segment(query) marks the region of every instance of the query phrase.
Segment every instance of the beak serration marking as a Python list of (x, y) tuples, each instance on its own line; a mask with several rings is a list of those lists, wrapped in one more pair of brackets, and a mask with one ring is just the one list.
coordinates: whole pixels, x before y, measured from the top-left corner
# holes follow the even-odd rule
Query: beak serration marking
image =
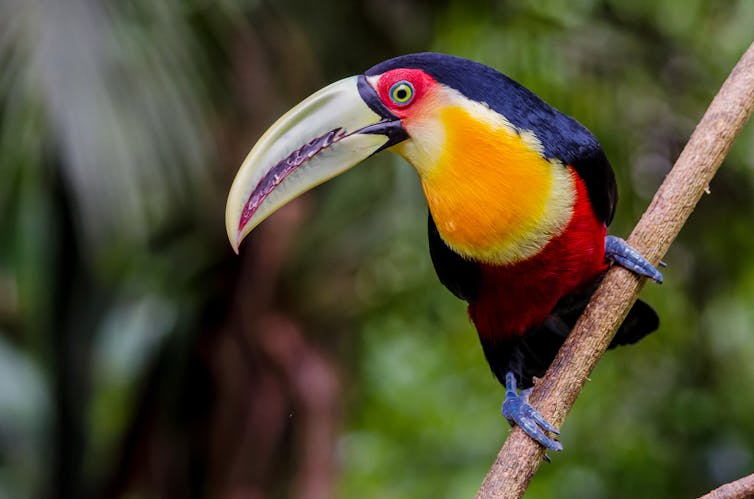
[(307, 143), (279, 162), (264, 175), (252, 192), (245, 206), (239, 221), (238, 231), (242, 230), (260, 206), (269, 195), (287, 176), (304, 163), (323, 150), (346, 136), (345, 130), (339, 127), (329, 131)]

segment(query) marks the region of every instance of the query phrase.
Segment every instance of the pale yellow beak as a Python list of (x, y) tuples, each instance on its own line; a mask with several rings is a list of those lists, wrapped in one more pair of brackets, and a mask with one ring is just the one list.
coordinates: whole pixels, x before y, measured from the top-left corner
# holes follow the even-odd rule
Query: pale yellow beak
[(308, 190), (349, 169), (374, 153), (405, 138), (399, 121), (376, 101), (377, 97), (363, 76), (353, 76), (336, 82), (313, 94), (284, 115), (267, 130), (252, 149), (239, 169), (229, 193), (226, 208), (226, 229), (231, 244), (237, 253), (241, 242), (251, 230), (282, 206)]

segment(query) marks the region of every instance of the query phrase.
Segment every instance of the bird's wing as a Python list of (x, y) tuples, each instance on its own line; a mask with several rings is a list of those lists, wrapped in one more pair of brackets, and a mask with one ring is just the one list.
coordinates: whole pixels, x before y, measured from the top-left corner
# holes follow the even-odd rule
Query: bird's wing
[[(608, 348), (635, 343), (659, 327), (659, 319), (653, 308), (643, 300), (637, 300), (628, 313)], [(568, 296), (561, 299), (551, 313), (543, 327), (551, 329), (551, 333), (567, 336), (586, 307), (592, 295), (600, 283), (601, 279), (584, 292)], [(553, 325), (558, 323), (562, 324), (561, 328)]]
[(573, 159), (570, 164), (576, 172), (583, 180), (586, 186), (589, 199), (596, 216), (606, 225), (610, 224), (613, 218), (618, 198), (616, 180), (612, 169), (601, 147), (597, 146), (596, 148), (586, 149)]
[(473, 261), (465, 259), (448, 247), (441, 237), (430, 213), (428, 219), (428, 235), (430, 254), (437, 275), (442, 284), (447, 288), (457, 297), (468, 302), (473, 302), (477, 299), (481, 285), (482, 274), (480, 265)]

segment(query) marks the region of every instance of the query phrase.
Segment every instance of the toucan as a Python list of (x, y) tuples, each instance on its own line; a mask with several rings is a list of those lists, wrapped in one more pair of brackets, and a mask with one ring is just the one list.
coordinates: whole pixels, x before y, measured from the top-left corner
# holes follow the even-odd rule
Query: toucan
[[(457, 297), (468, 302), (468, 315), (476, 328), (486, 360), (505, 390), (502, 412), (511, 425), (516, 424), (548, 450), (562, 451), (558, 429), (545, 420), (527, 401), (536, 376), (542, 377), (609, 266), (615, 263), (660, 283), (663, 275), (624, 240), (606, 233), (615, 211), (617, 191), (614, 173), (597, 139), (575, 119), (556, 110), (520, 84), (488, 66), (462, 58), (438, 53), (420, 53), (397, 57), (378, 64), (360, 75), (344, 78), (316, 92), (281, 117), (261, 137), (241, 165), (230, 190), (226, 210), (226, 230), (235, 252), (249, 232), (278, 208), (313, 187), (345, 171), (374, 154), (387, 149), (405, 158), (417, 172), (429, 208), (428, 233), (430, 256), (439, 281)], [(610, 346), (634, 343), (659, 327), (658, 317), (648, 304), (637, 300)]]

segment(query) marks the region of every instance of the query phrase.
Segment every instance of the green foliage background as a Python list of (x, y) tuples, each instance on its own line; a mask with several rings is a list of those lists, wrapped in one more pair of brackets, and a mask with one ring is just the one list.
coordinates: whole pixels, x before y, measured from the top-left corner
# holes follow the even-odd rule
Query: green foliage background
[[(200, 311), (216, 298), (219, 271), (234, 258), (224, 240), (222, 210), (227, 187), (244, 150), (274, 118), (325, 83), (364, 70), (383, 59), (412, 51), (436, 50), (474, 59), (499, 69), (590, 128), (600, 140), (617, 173), (621, 198), (611, 233), (625, 236), (638, 218), (717, 89), (753, 37), (753, 1), (598, 0), (517, 2), (331, 1), (191, 1), (69, 2), (0, 0), (0, 498), (93, 496), (116, 463), (114, 456), (136, 402), (135, 394), (154, 358), (166, 358), (175, 376), (164, 383), (185, 383), (184, 358), (194, 341)], [(282, 273), (287, 310), (307, 326), (308, 336), (336, 359), (344, 388), (345, 421), (337, 446), (339, 497), (471, 497), (509, 430), (499, 412), (504, 392), (490, 374), (463, 306), (436, 282), (426, 248), (426, 208), (414, 172), (396, 156), (383, 154), (317, 190)], [(753, 471), (754, 452), (754, 127), (749, 124), (667, 258), (664, 286), (648, 285), (642, 296), (660, 312), (662, 329), (637, 345), (610, 352), (599, 365), (562, 430), (565, 451), (541, 468), (526, 497), (690, 497)], [(49, 452), (63, 445), (78, 480), (57, 492)], [(79, 436), (51, 439), (61, 414), (72, 414)], [(284, 474), (270, 496), (287, 495)], [(221, 495), (207, 489), (196, 497)]]

